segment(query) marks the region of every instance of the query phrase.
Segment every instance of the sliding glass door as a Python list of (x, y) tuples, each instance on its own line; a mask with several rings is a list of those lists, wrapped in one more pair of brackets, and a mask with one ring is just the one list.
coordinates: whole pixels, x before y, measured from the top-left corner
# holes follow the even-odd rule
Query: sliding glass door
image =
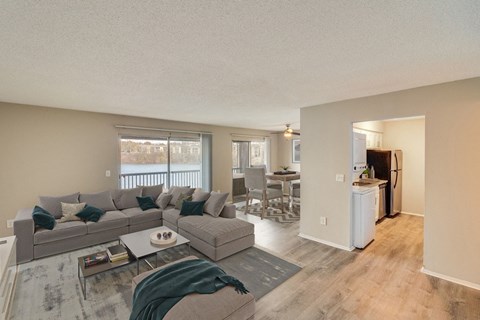
[(163, 183), (166, 188), (173, 186), (188, 186), (201, 189), (204, 184), (209, 189), (209, 176), (202, 173), (205, 164), (202, 165), (202, 158), (206, 161), (210, 161), (209, 157), (202, 157), (202, 137), (192, 138), (177, 138), (173, 137), (159, 138), (120, 137), (121, 165), (121, 172), (119, 178), (119, 184), (120, 188), (133, 188), (139, 185), (147, 186), (150, 185), (155, 185)]

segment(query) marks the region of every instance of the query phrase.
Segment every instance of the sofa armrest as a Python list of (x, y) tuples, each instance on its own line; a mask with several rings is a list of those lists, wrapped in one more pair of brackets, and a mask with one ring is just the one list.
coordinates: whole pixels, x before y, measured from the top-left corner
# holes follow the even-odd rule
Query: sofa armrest
[(27, 208), (25, 209), (21, 209), (18, 211), (13, 223), (13, 232), (17, 239), (16, 245), (16, 249), (17, 263), (21, 263), (33, 260), (33, 247), (34, 223), (32, 216), (33, 208)]
[(236, 216), (236, 206), (232, 204), (226, 204), (220, 214), (220, 217), (229, 218), (235, 218)]

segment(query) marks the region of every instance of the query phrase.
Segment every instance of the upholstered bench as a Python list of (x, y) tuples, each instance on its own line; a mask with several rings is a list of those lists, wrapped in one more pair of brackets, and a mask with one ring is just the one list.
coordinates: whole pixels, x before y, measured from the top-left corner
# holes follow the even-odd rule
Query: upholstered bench
[[(255, 307), (255, 302), (254, 297), (251, 293), (243, 294), (237, 293), (233, 287), (227, 286), (212, 294), (190, 294), (186, 296), (179, 302), (165, 315), (164, 319), (169, 320), (193, 319), (202, 320), (221, 320), (225, 319), (232, 320), (237, 320), (254, 319)], [(194, 256), (189, 256), (184, 258), (149, 271), (143, 273), (133, 278), (132, 283), (132, 294), (138, 284), (149, 275), (165, 267), (182, 261), (196, 259), (198, 258)]]

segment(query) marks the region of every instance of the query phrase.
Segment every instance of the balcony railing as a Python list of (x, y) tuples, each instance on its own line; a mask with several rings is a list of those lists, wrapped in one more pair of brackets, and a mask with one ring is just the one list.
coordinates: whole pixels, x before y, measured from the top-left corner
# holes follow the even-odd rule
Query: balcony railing
[(235, 168), (232, 168), (232, 172), (235, 174), (239, 173), (243, 173), (244, 171), (244, 169), (242, 168), (238, 168), (239, 167)]
[[(119, 174), (119, 184), (121, 189), (136, 188), (138, 185), (147, 186), (162, 184), (166, 187), (167, 185), (168, 172), (155, 172), (139, 173)], [(184, 170), (180, 171), (170, 171), (170, 186), (189, 186), (193, 188), (201, 187), (201, 174), (200, 170)]]

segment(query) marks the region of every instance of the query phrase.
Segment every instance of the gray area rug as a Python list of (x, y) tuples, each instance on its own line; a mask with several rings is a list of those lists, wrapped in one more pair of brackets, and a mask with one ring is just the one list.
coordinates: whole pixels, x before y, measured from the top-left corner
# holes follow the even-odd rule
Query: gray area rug
[[(268, 219), (273, 220), (280, 223), (291, 223), (296, 222), (300, 220), (300, 202), (294, 200), (292, 203), (292, 210), (288, 212), (288, 207), (287, 202), (284, 202), (284, 213), (281, 212), (281, 204), (279, 200), (271, 200), (265, 214), (264, 218)], [(262, 212), (262, 207), (260, 202), (256, 202), (249, 206), (248, 214), (252, 214), (258, 216), (260, 216)], [(237, 205), (237, 210), (243, 213), (245, 212), (245, 201), (241, 205)]]
[[(19, 265), (15, 293), (10, 315), (11, 319), (128, 319), (131, 311), (131, 280), (136, 274), (136, 263), (105, 272), (99, 275), (87, 278), (87, 300), (83, 299), (82, 291), (77, 276), (77, 257), (104, 250), (109, 246), (117, 243), (111, 243), (78, 250), (42, 259)], [(257, 248), (252, 247), (222, 260), (217, 263), (226, 273), (236, 277), (244, 283), (257, 300), (278, 286), (299, 271), (300, 267)], [(183, 246), (178, 248), (169, 249), (159, 254), (159, 265), (167, 263), (188, 255), (188, 249)], [(207, 258), (192, 248), (192, 255), (205, 259)], [(150, 270), (144, 261), (140, 266), (140, 272)], [(154, 262), (154, 257), (148, 260)]]

